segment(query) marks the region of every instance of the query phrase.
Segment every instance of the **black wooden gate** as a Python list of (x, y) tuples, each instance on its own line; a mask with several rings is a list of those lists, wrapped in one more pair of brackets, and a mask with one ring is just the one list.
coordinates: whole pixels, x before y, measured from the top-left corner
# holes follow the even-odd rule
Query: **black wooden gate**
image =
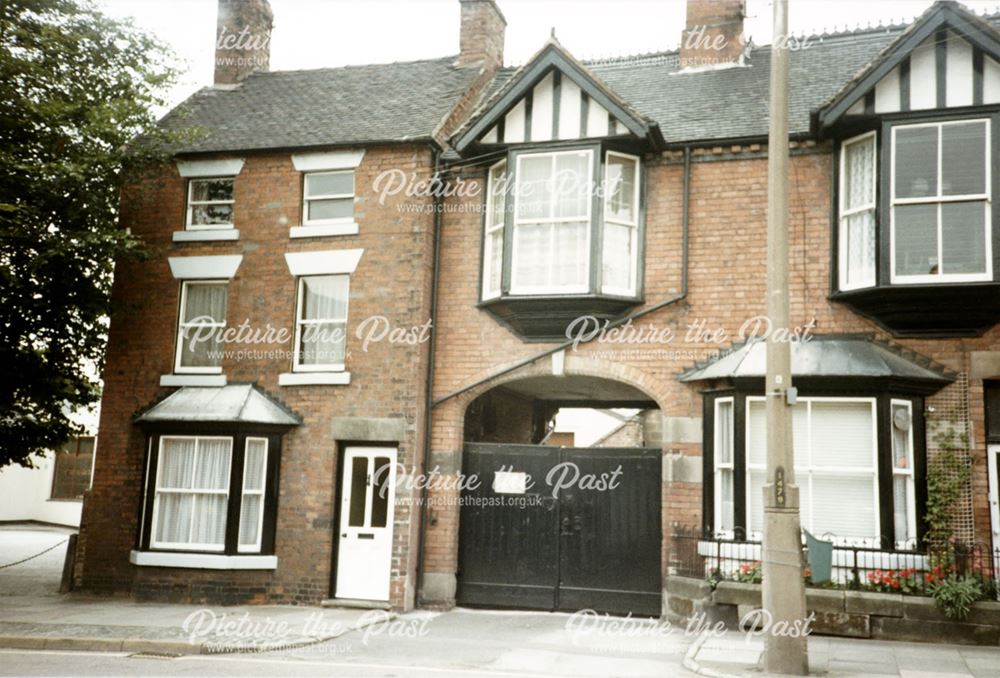
[[(657, 449), (619, 448), (562, 448), (541, 446), (475, 443), (466, 445), (462, 470), (467, 479), (476, 477), (480, 486), (464, 491), (460, 517), (460, 553), (457, 597), (459, 604), (558, 610), (592, 609), (610, 613), (659, 616), (661, 612), (661, 451)], [(558, 482), (570, 480), (580, 474), (570, 488)], [(520, 490), (525, 477), (534, 485)]]

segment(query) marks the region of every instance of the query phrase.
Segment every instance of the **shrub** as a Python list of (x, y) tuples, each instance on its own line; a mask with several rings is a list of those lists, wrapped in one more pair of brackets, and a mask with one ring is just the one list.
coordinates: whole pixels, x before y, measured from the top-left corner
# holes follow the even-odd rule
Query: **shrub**
[(930, 586), (930, 593), (939, 608), (951, 619), (962, 620), (967, 617), (973, 603), (987, 597), (980, 578), (972, 574), (959, 575), (952, 573)]

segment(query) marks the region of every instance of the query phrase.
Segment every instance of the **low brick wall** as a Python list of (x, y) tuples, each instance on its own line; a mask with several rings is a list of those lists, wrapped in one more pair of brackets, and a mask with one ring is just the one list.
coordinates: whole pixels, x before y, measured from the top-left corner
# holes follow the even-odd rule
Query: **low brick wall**
[[(893, 640), (1000, 646), (1000, 602), (979, 602), (974, 604), (968, 617), (962, 621), (949, 620), (937, 607), (934, 600), (929, 597), (859, 591), (807, 588), (807, 609), (815, 614), (812, 632), (822, 635)], [(724, 581), (719, 583), (714, 591), (707, 581), (692, 578), (672, 576), (667, 578), (665, 590), (665, 614), (687, 618), (701, 613), (708, 622), (722, 621), (730, 628), (739, 628), (739, 620), (761, 606), (761, 585)]]

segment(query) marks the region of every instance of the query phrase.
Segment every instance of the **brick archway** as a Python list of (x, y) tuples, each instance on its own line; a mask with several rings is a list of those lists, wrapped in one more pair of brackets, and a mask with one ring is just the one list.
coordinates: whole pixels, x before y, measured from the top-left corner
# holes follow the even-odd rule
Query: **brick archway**
[[(458, 571), (460, 489), (428, 491), (428, 504), (425, 512), (426, 530), (423, 558), (424, 570), (421, 598), (427, 604), (450, 605), (454, 603)], [(437, 468), (442, 475), (456, 480), (460, 477), (465, 433), (465, 416), (470, 404), (481, 396), (498, 387), (532, 377), (553, 376), (553, 359), (547, 356), (531, 364), (489, 380), (438, 405), (434, 410), (432, 447), (427, 469)], [(627, 385), (645, 394), (664, 412), (669, 403), (668, 384), (635, 367), (567, 351), (563, 363), (561, 375), (592, 377)], [(473, 382), (496, 373), (502, 366), (472, 377), (468, 381)]]

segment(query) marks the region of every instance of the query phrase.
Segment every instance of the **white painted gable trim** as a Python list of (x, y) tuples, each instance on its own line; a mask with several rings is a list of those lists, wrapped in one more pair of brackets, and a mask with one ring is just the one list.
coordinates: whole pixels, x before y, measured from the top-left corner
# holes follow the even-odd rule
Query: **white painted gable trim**
[(296, 170), (301, 172), (325, 170), (354, 169), (359, 166), (364, 155), (364, 149), (316, 153), (293, 154), (291, 158)]
[(235, 176), (240, 173), (245, 161), (241, 157), (231, 159), (193, 160), (177, 160), (176, 164), (180, 176), (186, 178), (209, 177)]
[(347, 249), (343, 250), (332, 250), (292, 253), (286, 253), (285, 257), (290, 273), (294, 276), (338, 274), (349, 274), (354, 272), (364, 251), (363, 249)]
[(225, 256), (202, 256), (180, 257), (169, 257), (168, 261), (174, 278), (179, 280), (196, 279), (230, 279), (234, 277), (243, 257), (242, 255), (229, 255)]

